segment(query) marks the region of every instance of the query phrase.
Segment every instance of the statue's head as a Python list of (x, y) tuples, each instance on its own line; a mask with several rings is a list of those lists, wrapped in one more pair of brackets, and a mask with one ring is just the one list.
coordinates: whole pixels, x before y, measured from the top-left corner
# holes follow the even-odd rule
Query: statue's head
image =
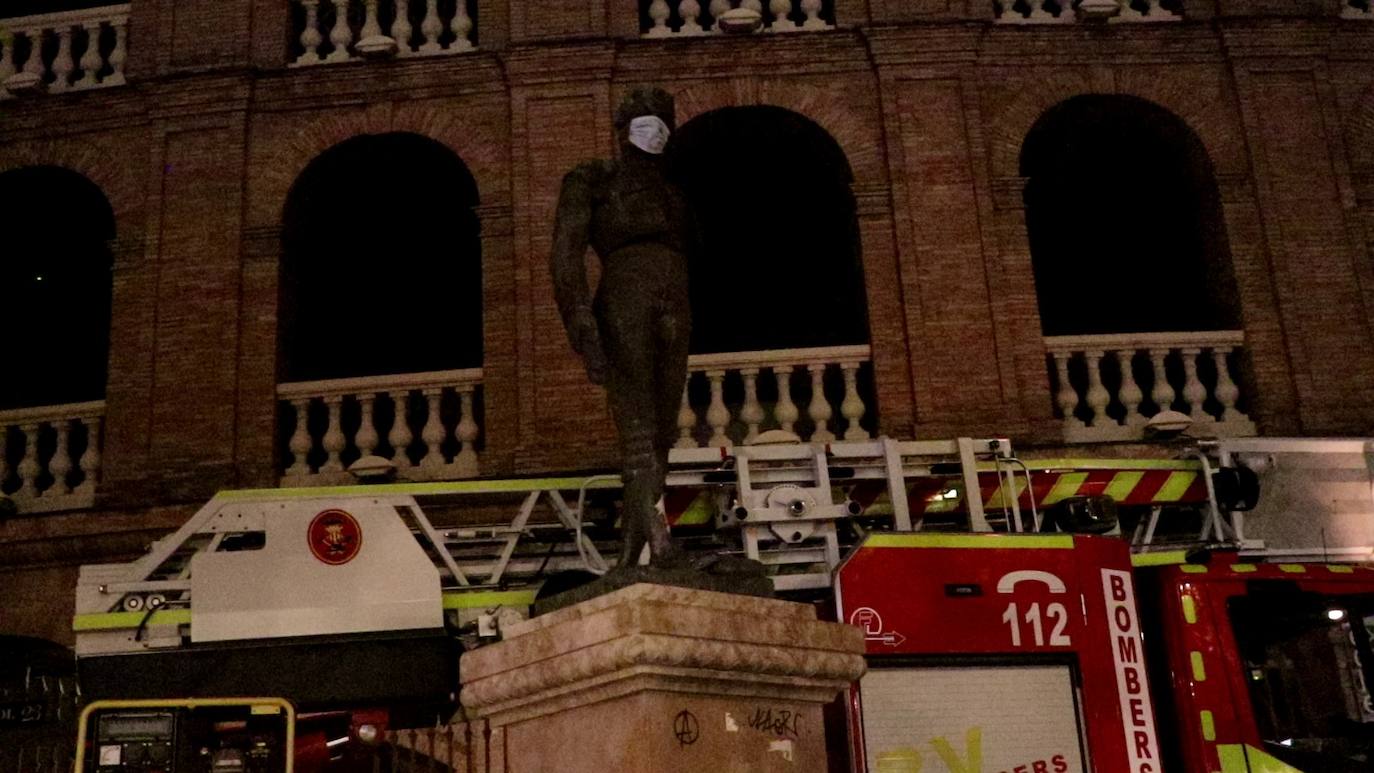
[(675, 126), (675, 113), (673, 96), (658, 87), (637, 87), (629, 92), (622, 101), (615, 114), (615, 127), (621, 143), (635, 146), (646, 152), (656, 154), (661, 153), (668, 136)]

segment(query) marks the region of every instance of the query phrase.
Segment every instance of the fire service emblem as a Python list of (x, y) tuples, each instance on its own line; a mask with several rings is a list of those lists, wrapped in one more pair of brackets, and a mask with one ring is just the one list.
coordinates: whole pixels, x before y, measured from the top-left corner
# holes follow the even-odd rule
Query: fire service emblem
[(312, 520), (308, 529), (308, 542), (311, 553), (318, 560), (329, 565), (342, 565), (354, 559), (360, 550), (362, 542), (362, 534), (358, 521), (350, 514), (340, 509), (328, 509), (317, 514)]

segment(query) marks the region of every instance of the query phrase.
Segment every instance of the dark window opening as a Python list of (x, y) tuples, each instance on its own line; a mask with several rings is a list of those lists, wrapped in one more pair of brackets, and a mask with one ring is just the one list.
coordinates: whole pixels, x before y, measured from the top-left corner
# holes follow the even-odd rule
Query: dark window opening
[(425, 372), (481, 366), (482, 360), (482, 279), (476, 183), (464, 162), (441, 143), (413, 134), (393, 133), (353, 137), (318, 156), (301, 174), (288, 197), (283, 218), (283, 266), (280, 322), (283, 378), (288, 381)]
[(17, 169), (0, 175), (0, 231), (7, 235), (0, 257), (0, 328), (5, 331), (3, 352), (7, 372), (0, 380), (0, 409), (83, 402), (103, 398), (107, 376), (112, 284), (112, 257), (108, 242), (115, 237), (114, 215), (108, 201), (98, 187), (80, 174), (56, 167), (40, 166)]
[(1301, 769), (1340, 773), (1370, 770), (1374, 763), (1374, 699), (1370, 698), (1374, 677), (1374, 652), (1371, 648), (1371, 636), (1374, 632), (1374, 595), (1328, 595), (1301, 591), (1288, 582), (1265, 588), (1253, 582), (1251, 594), (1228, 601), (1229, 611), (1246, 672), (1245, 676), (1258, 729), (1269, 754)]
[(729, 107), (704, 114), (681, 126), (669, 144), (669, 167), (693, 206), (701, 232), (702, 248), (691, 266), (692, 353), (706, 353), (863, 344), (869, 343), (866, 300), (851, 172), (842, 149), (826, 131), (804, 117), (779, 107)]
[(1219, 193), (1212, 165), (1200, 140), (1180, 118), (1158, 106), (1135, 97), (1094, 95), (1071, 98), (1048, 111), (1029, 132), (1022, 150), (1021, 173), (1027, 180), (1025, 191), (1026, 217), (1043, 333), (1048, 336), (1089, 334), (1218, 330), (1238, 328), (1239, 310)]

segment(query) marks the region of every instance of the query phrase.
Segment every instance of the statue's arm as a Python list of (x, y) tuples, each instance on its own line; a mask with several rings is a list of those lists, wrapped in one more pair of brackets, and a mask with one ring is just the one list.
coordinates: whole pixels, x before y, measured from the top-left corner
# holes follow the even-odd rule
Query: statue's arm
[(553, 244), (550, 265), (556, 301), (565, 325), (571, 333), (578, 317), (591, 314), (590, 298), (586, 275), (585, 254), (588, 246), (592, 207), (592, 171), (588, 165), (581, 165), (564, 176), (557, 206)]
[(584, 359), (593, 382), (600, 383), (604, 378), (604, 355), (601, 348), (597, 324), (592, 312), (586, 273), (585, 256), (589, 241), (593, 202), (593, 179), (596, 171), (592, 164), (584, 164), (572, 170), (564, 177), (557, 206), (550, 266), (556, 301), (572, 346)]

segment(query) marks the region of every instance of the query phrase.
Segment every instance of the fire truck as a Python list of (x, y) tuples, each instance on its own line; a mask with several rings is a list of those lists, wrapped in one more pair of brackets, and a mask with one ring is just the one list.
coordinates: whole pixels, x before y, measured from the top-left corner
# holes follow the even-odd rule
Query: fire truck
[[(884, 439), (814, 444), (787, 442), (675, 451), (664, 506), (677, 538), (691, 551), (736, 553), (766, 564), (777, 592), (865, 630), (870, 670), (834, 711), (832, 769), (889, 773), (988, 771), (1003, 773), (1371, 770), (1374, 573), (1362, 567), (1374, 543), (1369, 452), (1363, 441), (1248, 440), (1177, 444), (1166, 459), (1021, 459), (1005, 438), (911, 441)], [(81, 567), (74, 624), (79, 675), (90, 713), (79, 738), (83, 771), (279, 770), (266, 761), (285, 755), (298, 771), (479, 770), (483, 732), (457, 709), (458, 654), (499, 638), (503, 627), (530, 614), (537, 600), (608, 570), (616, 529), (618, 482), (609, 476), (222, 492), (135, 562)], [(1315, 541), (1301, 522), (1327, 524)], [(278, 698), (291, 710), (268, 714)]]

